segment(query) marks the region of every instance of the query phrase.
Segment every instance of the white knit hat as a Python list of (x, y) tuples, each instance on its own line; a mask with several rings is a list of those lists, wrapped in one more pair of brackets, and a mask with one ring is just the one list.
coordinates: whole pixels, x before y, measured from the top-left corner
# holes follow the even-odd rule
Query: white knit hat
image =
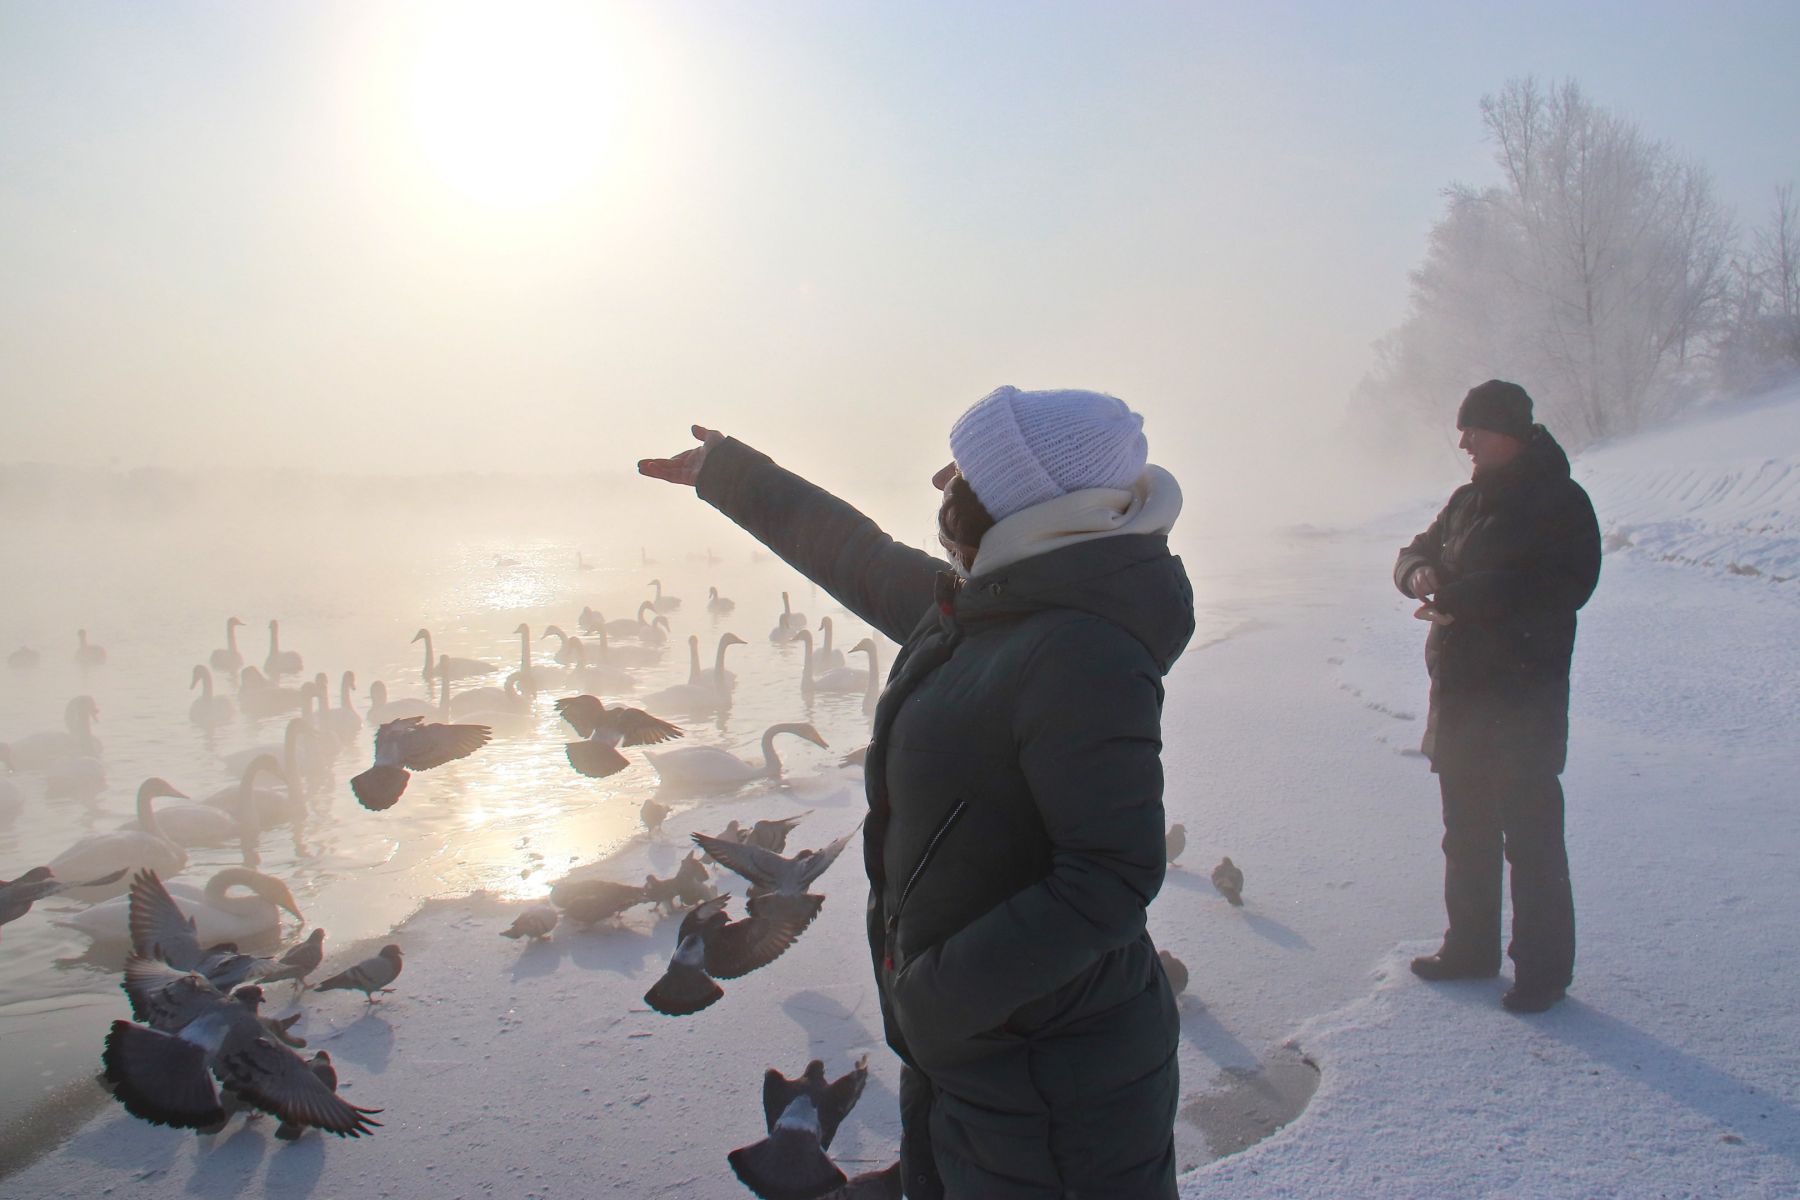
[(957, 420), (949, 436), (953, 457), (981, 503), (996, 520), (1046, 500), (1088, 488), (1129, 488), (1143, 474), (1147, 460), (1147, 443), (1142, 430), (1143, 418), (1116, 397), (1085, 390), (1023, 391), (1004, 385), (974, 404)]

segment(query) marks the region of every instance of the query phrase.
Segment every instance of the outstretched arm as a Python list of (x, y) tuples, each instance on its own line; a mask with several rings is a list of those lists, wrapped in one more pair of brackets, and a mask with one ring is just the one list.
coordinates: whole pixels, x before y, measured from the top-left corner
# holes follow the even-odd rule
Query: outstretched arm
[(640, 460), (640, 474), (695, 487), (700, 498), (719, 510), (892, 641), (903, 642), (933, 603), (937, 575), (951, 569), (949, 564), (895, 541), (857, 509), (773, 462), (769, 457), (719, 432), (695, 425), (692, 432), (703, 444), (669, 458)]

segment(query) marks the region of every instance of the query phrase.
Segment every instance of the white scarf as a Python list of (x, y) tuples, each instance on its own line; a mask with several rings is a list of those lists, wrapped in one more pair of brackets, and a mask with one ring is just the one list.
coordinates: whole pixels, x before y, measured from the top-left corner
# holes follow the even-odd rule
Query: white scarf
[(997, 522), (983, 535), (970, 577), (989, 574), (1045, 552), (1081, 542), (1128, 534), (1165, 534), (1171, 530), (1182, 506), (1181, 490), (1175, 478), (1163, 468), (1150, 464), (1130, 489), (1095, 488), (1076, 491), (1023, 509)]

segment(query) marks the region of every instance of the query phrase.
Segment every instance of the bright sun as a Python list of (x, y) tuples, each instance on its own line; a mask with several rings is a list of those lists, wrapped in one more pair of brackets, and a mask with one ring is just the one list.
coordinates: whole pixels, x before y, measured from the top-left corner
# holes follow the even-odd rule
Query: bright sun
[(554, 202), (589, 181), (602, 167), (618, 136), (624, 87), (603, 32), (591, 15), (568, 5), (515, 3), (453, 6), (423, 43), (412, 78), (411, 104), (414, 127), (428, 161), (445, 183), (472, 199), (497, 206), (522, 207)]

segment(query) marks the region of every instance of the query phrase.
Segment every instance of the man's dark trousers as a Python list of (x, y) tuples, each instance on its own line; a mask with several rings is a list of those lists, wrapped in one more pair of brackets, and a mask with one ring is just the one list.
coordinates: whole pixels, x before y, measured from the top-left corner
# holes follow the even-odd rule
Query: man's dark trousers
[(1508, 953), (1515, 963), (1515, 983), (1531, 988), (1562, 989), (1571, 984), (1575, 945), (1574, 913), (1564, 833), (1564, 795), (1557, 775), (1522, 775), (1483, 770), (1440, 773), (1444, 825), (1445, 901), (1450, 923), (1443, 942), (1446, 955), (1477, 970), (1498, 969), (1501, 937), (1501, 886), (1503, 858), (1511, 867), (1513, 934)]

